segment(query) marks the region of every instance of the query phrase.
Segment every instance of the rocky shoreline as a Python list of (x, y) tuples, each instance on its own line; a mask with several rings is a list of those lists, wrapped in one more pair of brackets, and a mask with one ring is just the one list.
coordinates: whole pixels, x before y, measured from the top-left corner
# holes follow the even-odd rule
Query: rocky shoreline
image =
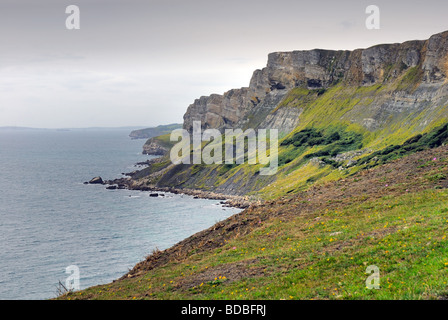
[(246, 196), (226, 195), (210, 191), (206, 191), (194, 189), (182, 189), (170, 187), (158, 187), (154, 185), (143, 185), (139, 183), (131, 178), (122, 178), (110, 180), (104, 180), (100, 177), (96, 177), (84, 184), (99, 184), (107, 186), (107, 189), (111, 190), (124, 189), (128, 190), (149, 191), (156, 193), (160, 192), (176, 194), (182, 194), (192, 196), (197, 199), (203, 199), (220, 200), (222, 205), (226, 207), (231, 207), (243, 209), (249, 208), (251, 206), (261, 204), (261, 201), (252, 199)]

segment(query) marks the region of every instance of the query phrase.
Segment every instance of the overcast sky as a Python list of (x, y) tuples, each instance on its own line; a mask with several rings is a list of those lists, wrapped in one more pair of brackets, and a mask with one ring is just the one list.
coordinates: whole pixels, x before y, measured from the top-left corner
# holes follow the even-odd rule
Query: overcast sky
[[(405, 1), (323, 0), (318, 1), (284, 0), (140, 0), (0, 0), (0, 126), (21, 126), (49, 128), (105, 126), (152, 126), (182, 121), (182, 117), (188, 106), (198, 97), (248, 85), (253, 71), (265, 67), (269, 52), (314, 49), (349, 49), (362, 48), (381, 43), (391, 43), (417, 39), (427, 39), (431, 35), (448, 29), (448, 0)], [(67, 5), (78, 5), (81, 15), (80, 30), (67, 30), (65, 23), (68, 16), (65, 12)], [(376, 4), (380, 9), (380, 30), (368, 30), (365, 25), (367, 5)]]

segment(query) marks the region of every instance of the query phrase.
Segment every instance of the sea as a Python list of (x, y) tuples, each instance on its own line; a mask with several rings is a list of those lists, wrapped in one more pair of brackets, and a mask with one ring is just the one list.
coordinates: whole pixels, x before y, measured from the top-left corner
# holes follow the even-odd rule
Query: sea
[(73, 277), (73, 267), (79, 271), (79, 289), (112, 282), (119, 278), (156, 249), (162, 250), (241, 211), (235, 208), (225, 208), (217, 200), (195, 199), (191, 196), (168, 194), (164, 197), (150, 197), (148, 192), (124, 190), (108, 190), (102, 185), (87, 185), (83, 183), (97, 176), (107, 179), (121, 178), (123, 173), (138, 169), (135, 164), (152, 158), (141, 153), (144, 140), (130, 140), (128, 129), (112, 129), (29, 130), (9, 129), (0, 129), (0, 300), (39, 300), (56, 298), (61, 287), (58, 283), (66, 284), (69, 277)]

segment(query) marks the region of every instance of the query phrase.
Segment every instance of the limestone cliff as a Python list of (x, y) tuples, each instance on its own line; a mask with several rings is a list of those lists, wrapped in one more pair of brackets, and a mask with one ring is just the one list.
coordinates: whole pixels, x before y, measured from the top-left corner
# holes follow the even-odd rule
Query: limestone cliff
[[(269, 54), (266, 67), (253, 73), (248, 87), (230, 90), (222, 95), (215, 94), (197, 99), (188, 108), (184, 116), (183, 127), (191, 132), (193, 121), (202, 121), (203, 129), (250, 128), (279, 129), (281, 139), (279, 149), (279, 170), (275, 176), (263, 177), (258, 174), (260, 166), (240, 165), (184, 165), (172, 166), (155, 179), (148, 179), (142, 183), (158, 186), (210, 190), (228, 194), (255, 194), (270, 198), (300, 190), (319, 180), (328, 181), (346, 176), (364, 168), (376, 165), (380, 162), (427, 147), (424, 141), (432, 141), (427, 145), (431, 147), (445, 142), (445, 131), (437, 129), (439, 125), (448, 123), (448, 31), (433, 36), (426, 40), (417, 40), (401, 43), (377, 45), (369, 48), (350, 51), (320, 50), (277, 52)], [(163, 167), (167, 169), (171, 162), (166, 158)], [(419, 140), (427, 132), (425, 139)]]

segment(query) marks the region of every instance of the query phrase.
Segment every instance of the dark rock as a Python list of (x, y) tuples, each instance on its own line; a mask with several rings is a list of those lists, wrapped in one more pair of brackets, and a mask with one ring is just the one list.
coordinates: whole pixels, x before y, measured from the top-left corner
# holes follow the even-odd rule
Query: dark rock
[(89, 184), (102, 184), (104, 183), (101, 177), (97, 177), (93, 178), (93, 179), (89, 181)]
[(112, 185), (114, 186), (109, 186), (105, 189), (110, 190), (114, 190), (118, 189), (118, 186)]
[(138, 162), (134, 165), (137, 166), (147, 166), (151, 165), (151, 161), (149, 160), (142, 162)]
[(160, 195), (157, 193), (152, 193), (148, 196), (153, 197), (157, 197)]

